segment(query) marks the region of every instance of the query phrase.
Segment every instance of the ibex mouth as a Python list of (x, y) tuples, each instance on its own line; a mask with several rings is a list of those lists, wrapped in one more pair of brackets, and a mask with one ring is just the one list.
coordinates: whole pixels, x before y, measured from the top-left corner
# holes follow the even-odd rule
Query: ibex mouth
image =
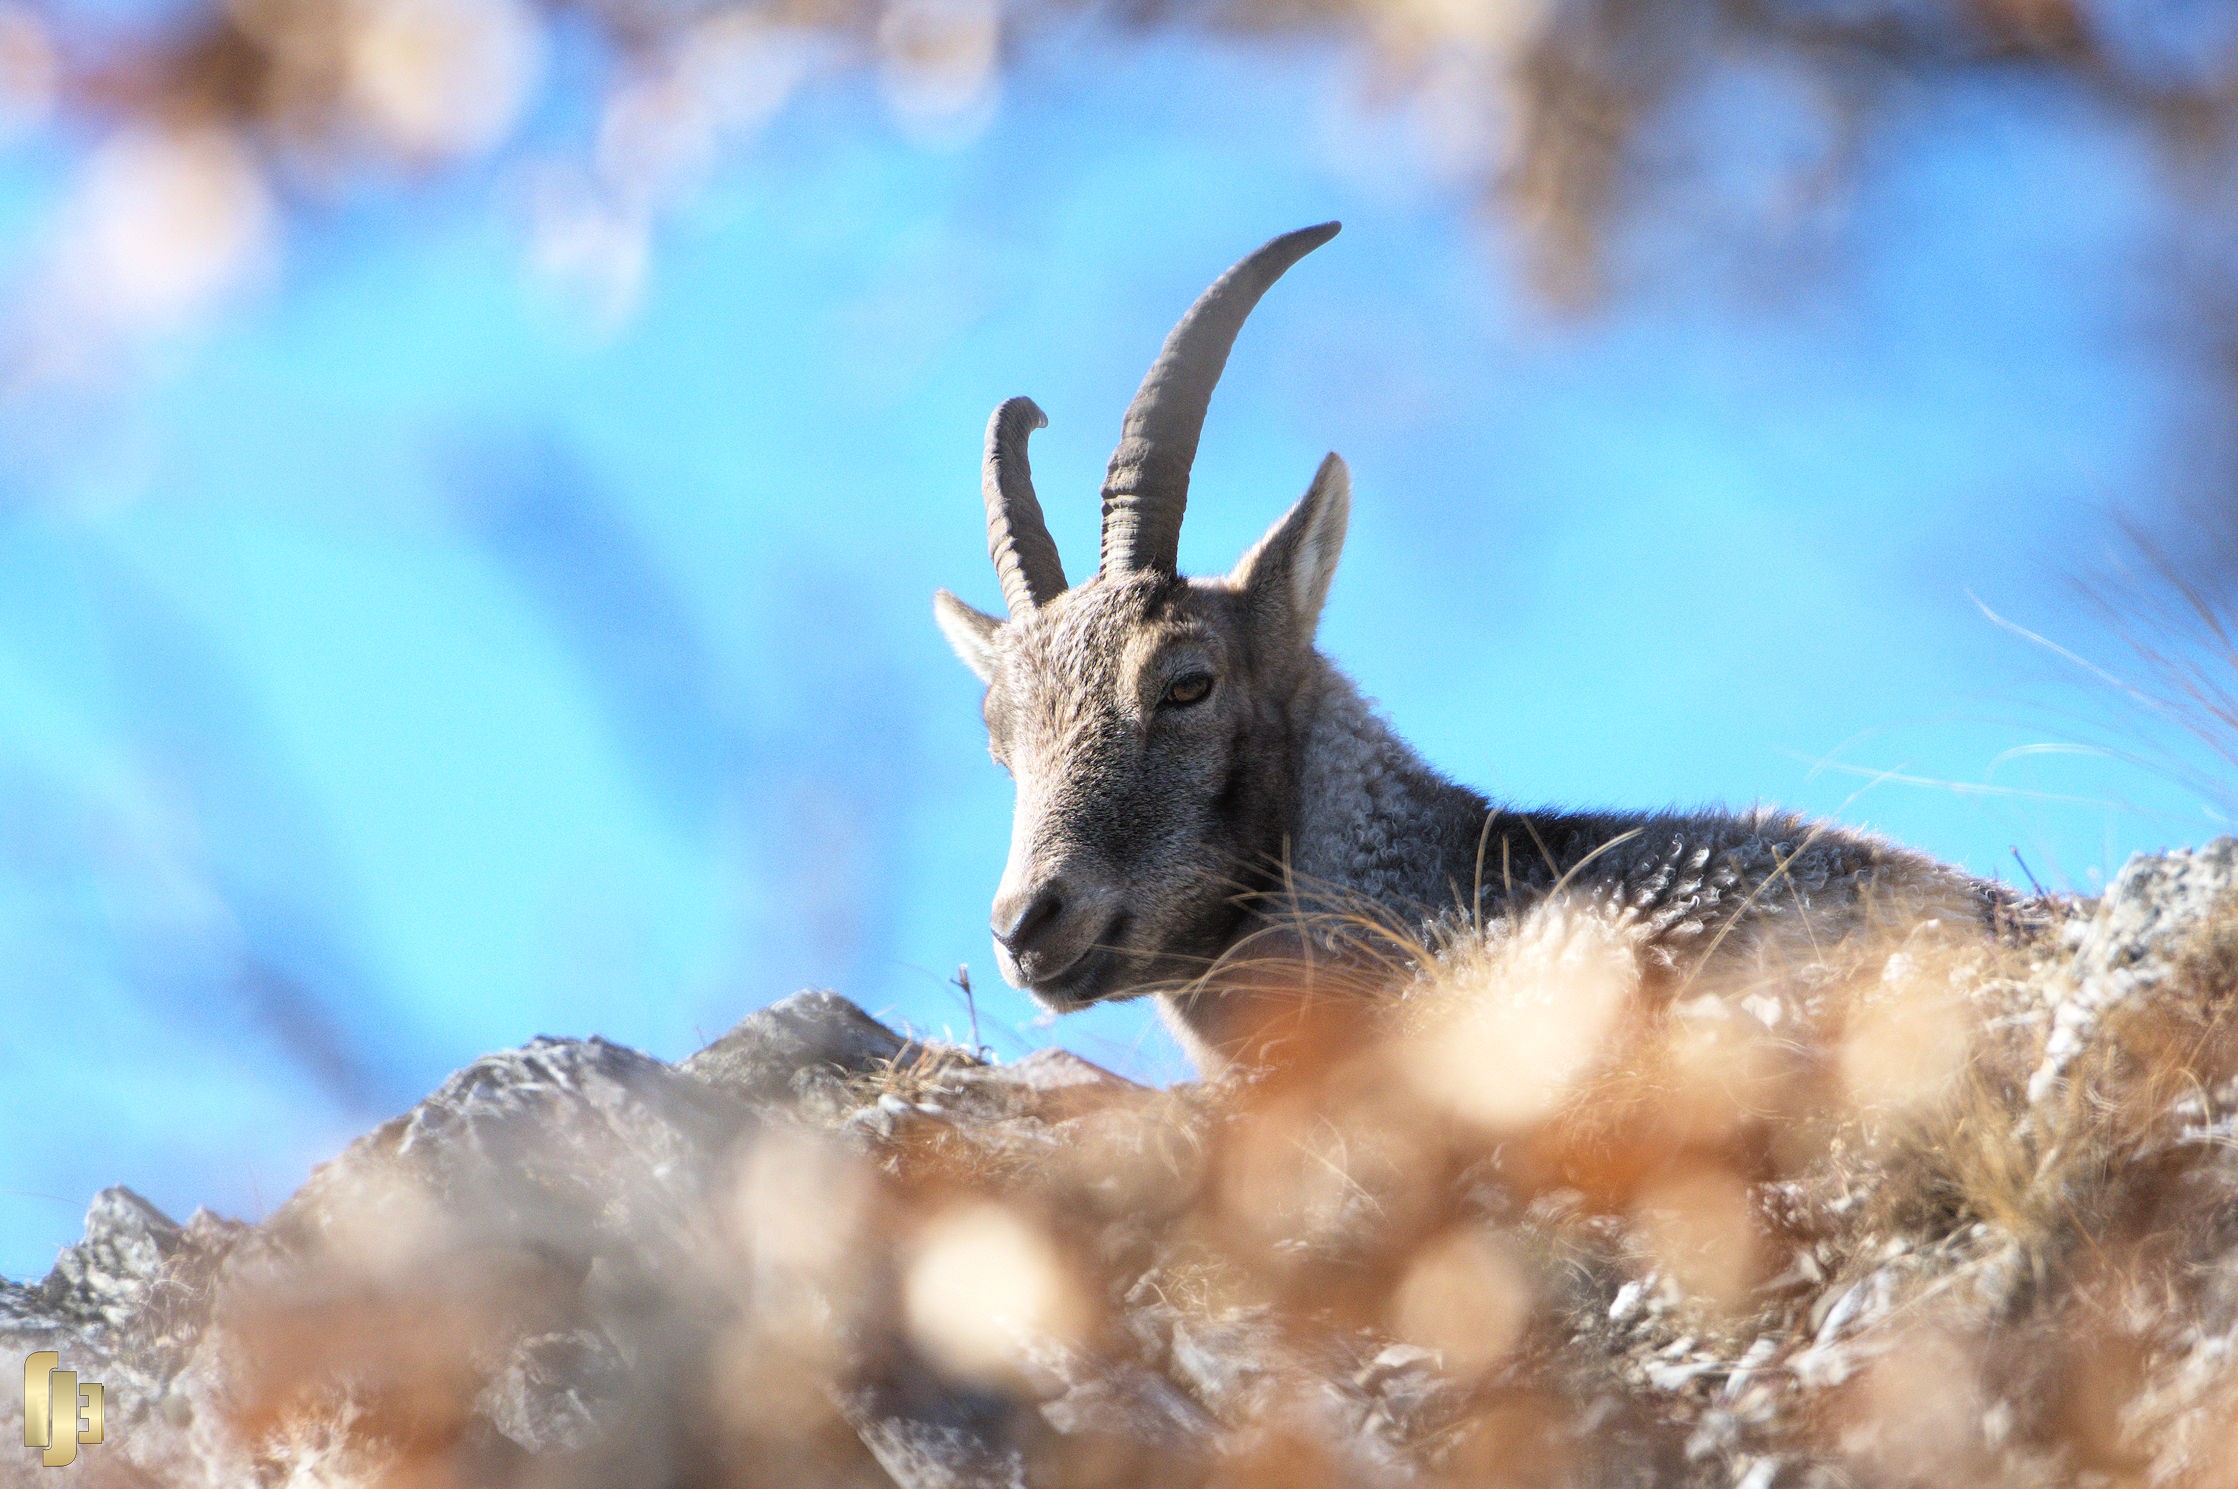
[(1121, 909), (1091, 941), (1083, 953), (1058, 973), (1033, 980), (1028, 991), (1053, 1011), (1070, 1011), (1100, 1000), (1111, 991), (1110, 984), (1128, 954), (1123, 943), (1131, 916)]

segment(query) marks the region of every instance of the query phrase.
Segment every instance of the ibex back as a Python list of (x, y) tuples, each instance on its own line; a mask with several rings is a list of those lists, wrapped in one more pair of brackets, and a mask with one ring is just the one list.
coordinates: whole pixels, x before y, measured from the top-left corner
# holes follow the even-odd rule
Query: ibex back
[(1557, 886), (1626, 919), (1649, 961), (1675, 969), (1688, 949), (1743, 954), (1764, 926), (1808, 920), (1812, 936), (1838, 936), (1869, 899), (1901, 899), (1924, 913), (1992, 918), (2005, 891), (1863, 834), (1778, 812), (1614, 814), (1508, 810), (1441, 776), (1384, 725), (1347, 678), (1315, 648), (1315, 630), (1347, 529), (1350, 478), (1342, 459), (1328, 455), (1304, 495), (1224, 577), (1187, 579), (1176, 572), (1177, 543), (1196, 449), (1211, 395), (1244, 320), (1269, 284), (1339, 230), (1334, 222), (1278, 237), (1223, 274), (1177, 324), (1134, 398), (1102, 487), (1101, 569), (1069, 587), (1031, 484), (1026, 439), (1047, 420), (1028, 398), (1006, 401), (989, 422), (983, 470), (988, 540), (1009, 616), (988, 615), (941, 590), (935, 614), (955, 650), (987, 686), (984, 710), (993, 756), (1016, 780), (1012, 846), (990, 919), (1003, 973), (1053, 1011), (1155, 992), (1200, 1063), (1219, 1063), (1251, 1045), (1246, 996), (1220, 974), (1239, 948), (1279, 928), (1364, 910), (1390, 924), (1485, 923), (1535, 904)]

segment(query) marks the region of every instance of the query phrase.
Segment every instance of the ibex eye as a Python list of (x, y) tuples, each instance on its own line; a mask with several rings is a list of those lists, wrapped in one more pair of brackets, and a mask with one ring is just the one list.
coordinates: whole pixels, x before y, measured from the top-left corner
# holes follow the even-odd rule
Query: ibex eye
[(1208, 672), (1192, 672), (1179, 678), (1169, 684), (1161, 700), (1162, 707), (1185, 707), (1201, 702), (1208, 697), (1214, 686), (1214, 677)]

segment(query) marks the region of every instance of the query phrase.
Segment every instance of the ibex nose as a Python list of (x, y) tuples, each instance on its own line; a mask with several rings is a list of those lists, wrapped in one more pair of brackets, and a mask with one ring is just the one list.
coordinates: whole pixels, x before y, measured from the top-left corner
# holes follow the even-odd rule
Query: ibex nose
[(1059, 923), (1066, 905), (1066, 891), (1061, 882), (1054, 882), (1024, 894), (1006, 895), (997, 900), (991, 913), (991, 929), (996, 940), (1015, 955), (1023, 955), (1034, 949), (1038, 939)]
[(1066, 872), (998, 894), (989, 921), (1007, 973), (1015, 984), (1037, 987), (1056, 982), (1078, 967), (1116, 925), (1118, 890), (1086, 875)]

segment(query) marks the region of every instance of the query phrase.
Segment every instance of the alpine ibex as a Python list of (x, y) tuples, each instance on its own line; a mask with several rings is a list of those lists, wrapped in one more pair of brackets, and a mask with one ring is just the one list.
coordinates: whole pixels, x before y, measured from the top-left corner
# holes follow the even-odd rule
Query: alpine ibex
[(1389, 729), (1313, 639), (1348, 524), (1348, 467), (1331, 453), (1300, 500), (1222, 578), (1185, 578), (1176, 572), (1178, 534), (1207, 405), (1243, 321), (1272, 281), (1339, 231), (1332, 222), (1277, 237), (1223, 274), (1177, 324), (1133, 399), (1102, 487), (1101, 569), (1087, 582), (1069, 587), (1030, 480), (1026, 439), (1047, 420), (1030, 398), (1005, 401), (988, 425), (982, 474), (989, 545), (1009, 614), (998, 618), (938, 591), (935, 614), (953, 648), (983, 682), (991, 753), (1016, 779), (1013, 839), (990, 919), (1003, 973), (1055, 1012), (1153, 991), (1198, 1059), (1217, 1061), (1249, 1040), (1216, 969), (1242, 944), (1322, 911), (1367, 909), (1391, 923), (1482, 925), (1563, 889), (1625, 916), (1650, 960), (1681, 968), (1687, 949), (1733, 955), (1781, 920), (1834, 936), (1866, 900), (1892, 896), (1936, 914), (1993, 918), (2006, 892), (1861, 833), (1775, 811), (1623, 814), (1509, 810), (1441, 776)]

